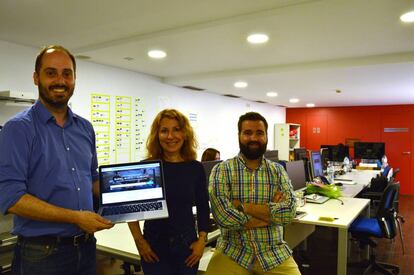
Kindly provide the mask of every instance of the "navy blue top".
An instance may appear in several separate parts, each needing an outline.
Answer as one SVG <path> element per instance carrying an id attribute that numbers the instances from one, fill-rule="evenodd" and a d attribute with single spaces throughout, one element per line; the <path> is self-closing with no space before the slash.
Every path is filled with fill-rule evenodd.
<path id="1" fill-rule="evenodd" d="M 56 123 L 55 119 L 39 100 L 33 106 L 18 114 L 7 122 L 0 134 L 0 209 L 4 214 L 12 206 L 25 194 L 30 194 L 53 205 L 69 209 L 93 211 L 92 194 L 92 182 L 98 179 L 97 166 L 97 159 L 95 145 L 95 134 L 91 123 L 85 119 L 78 116 L 68 109 L 68 117 L 63 128 Z M 76 225 L 70 224 L 39 221 L 29 219 L 15 215 L 12 233 L 24 236 L 36 236 L 48 234 L 62 236 L 72 236 L 80 233 L 80 229 Z"/>
<path id="2" fill-rule="evenodd" d="M 163 167 L 166 191 L 166 195 L 169 217 L 165 219 L 151 220 L 145 221 L 144 228 L 144 233 L 148 230 L 154 233 L 158 233 L 162 235 L 172 236 L 186 232 L 189 230 L 195 230 L 195 220 L 192 211 L 193 204 L 197 207 L 197 221 L 198 231 L 209 232 L 209 214 L 208 193 L 205 175 L 203 167 L 201 163 L 194 160 L 194 161 L 175 163 L 163 161 Z"/>

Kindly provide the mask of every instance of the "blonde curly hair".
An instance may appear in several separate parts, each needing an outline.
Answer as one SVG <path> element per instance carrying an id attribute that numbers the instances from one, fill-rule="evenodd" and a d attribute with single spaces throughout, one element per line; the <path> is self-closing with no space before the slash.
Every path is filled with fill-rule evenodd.
<path id="1" fill-rule="evenodd" d="M 150 159 L 163 159 L 163 150 L 160 144 L 159 137 L 160 123 L 163 118 L 176 119 L 180 127 L 184 134 L 184 141 L 183 145 L 180 150 L 180 154 L 182 158 L 186 161 L 195 160 L 197 156 L 196 149 L 198 145 L 196 140 L 194 131 L 189 122 L 188 118 L 176 109 L 165 109 L 158 113 L 153 122 L 151 126 L 151 130 L 146 143 L 147 153 L 147 157 Z"/>

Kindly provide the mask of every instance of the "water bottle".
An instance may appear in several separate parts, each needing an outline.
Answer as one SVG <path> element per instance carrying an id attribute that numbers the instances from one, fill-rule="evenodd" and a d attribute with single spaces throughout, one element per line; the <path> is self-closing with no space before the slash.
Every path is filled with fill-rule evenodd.
<path id="1" fill-rule="evenodd" d="M 349 170 L 350 162 L 347 156 L 346 156 L 343 161 L 343 167 L 345 172 L 348 172 Z"/>
<path id="2" fill-rule="evenodd" d="M 332 162 L 329 162 L 327 170 L 328 176 L 330 183 L 334 183 L 335 168 Z"/>

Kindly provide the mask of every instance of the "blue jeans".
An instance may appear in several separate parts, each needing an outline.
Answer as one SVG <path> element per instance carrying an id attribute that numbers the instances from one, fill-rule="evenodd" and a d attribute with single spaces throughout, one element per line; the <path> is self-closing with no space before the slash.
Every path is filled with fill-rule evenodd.
<path id="1" fill-rule="evenodd" d="M 60 245 L 55 243 L 46 244 L 29 241 L 19 240 L 15 247 L 14 256 L 12 264 L 12 274 L 17 275 L 96 275 L 96 240 L 93 236 L 91 239 L 77 245 L 67 244 Z"/>
<path id="2" fill-rule="evenodd" d="M 185 260 L 192 252 L 190 249 L 190 245 L 197 240 L 197 236 L 195 230 L 191 230 L 189 231 L 172 237 L 162 236 L 158 234 L 150 232 L 145 232 L 144 237 L 149 243 L 152 249 L 157 255 L 160 261 L 155 263 L 147 263 L 142 258 L 141 263 L 145 275 L 196 275 L 198 268 L 198 264 L 192 267 L 185 266 Z"/>

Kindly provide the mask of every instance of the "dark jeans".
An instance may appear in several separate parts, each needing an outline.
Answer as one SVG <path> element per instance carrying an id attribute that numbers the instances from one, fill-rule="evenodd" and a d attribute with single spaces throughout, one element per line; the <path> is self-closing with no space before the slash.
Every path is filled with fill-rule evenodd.
<path id="1" fill-rule="evenodd" d="M 190 246 L 197 238 L 195 230 L 190 230 L 185 233 L 171 237 L 163 236 L 149 232 L 145 232 L 144 236 L 151 246 L 152 250 L 156 253 L 160 260 L 159 262 L 153 263 L 147 263 L 142 258 L 141 263 L 145 275 L 196 275 L 198 269 L 198 265 L 191 267 L 186 266 L 185 263 L 186 258 L 191 254 Z"/>
<path id="2" fill-rule="evenodd" d="M 77 245 L 69 244 L 45 243 L 40 243 L 31 241 L 19 240 L 16 246 L 12 266 L 12 274 L 17 275 L 96 275 L 96 240 L 93 236 L 91 239 Z"/>

